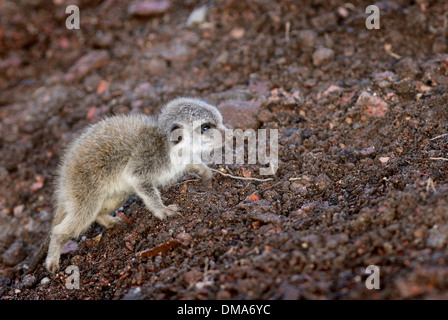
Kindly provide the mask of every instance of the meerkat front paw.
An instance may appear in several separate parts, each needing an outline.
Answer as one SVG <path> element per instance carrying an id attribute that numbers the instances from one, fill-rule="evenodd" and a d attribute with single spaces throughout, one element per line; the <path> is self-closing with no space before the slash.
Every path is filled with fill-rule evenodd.
<path id="1" fill-rule="evenodd" d="M 155 212 L 154 211 L 154 215 L 158 218 L 162 220 L 166 217 L 172 216 L 173 215 L 179 211 L 179 207 L 175 204 L 172 204 L 162 209 Z"/>
<path id="2" fill-rule="evenodd" d="M 192 172 L 195 173 L 196 171 L 202 181 L 203 185 L 208 186 L 212 183 L 211 182 L 213 174 L 212 170 L 207 166 L 203 164 L 198 165 L 194 164 L 190 164 L 186 168 L 188 172 Z"/>
<path id="3" fill-rule="evenodd" d="M 210 186 L 212 181 L 213 173 L 209 168 L 206 169 L 199 173 L 201 174 L 200 175 L 202 180 L 203 185 L 206 186 Z"/>

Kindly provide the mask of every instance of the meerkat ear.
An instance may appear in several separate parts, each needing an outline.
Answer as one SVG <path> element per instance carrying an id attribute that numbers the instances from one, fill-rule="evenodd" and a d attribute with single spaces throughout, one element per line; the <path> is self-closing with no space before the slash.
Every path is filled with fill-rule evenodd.
<path id="1" fill-rule="evenodd" d="M 176 123 L 171 126 L 170 135 L 170 143 L 171 141 L 173 145 L 175 145 L 181 142 L 183 138 L 183 126 L 179 124 Z"/>

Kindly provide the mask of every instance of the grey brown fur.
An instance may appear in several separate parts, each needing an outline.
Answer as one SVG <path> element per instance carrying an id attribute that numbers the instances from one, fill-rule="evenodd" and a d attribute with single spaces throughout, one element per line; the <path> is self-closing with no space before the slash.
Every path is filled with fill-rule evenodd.
<path id="1" fill-rule="evenodd" d="M 212 130 L 202 127 L 193 127 L 198 121 L 222 132 L 226 129 L 222 123 L 222 116 L 216 108 L 202 101 L 188 98 L 180 98 L 172 101 L 163 107 L 158 118 L 145 115 L 125 115 L 110 117 L 90 127 L 71 143 L 63 157 L 57 175 L 55 193 L 55 210 L 51 230 L 30 268 L 33 270 L 48 249 L 45 266 L 51 272 L 58 272 L 60 254 L 65 242 L 71 238 L 76 238 L 95 221 L 108 229 L 121 222 L 120 218 L 109 215 L 123 204 L 131 194 L 137 194 L 143 201 L 146 206 L 159 220 L 178 212 L 178 206 L 174 204 L 165 206 L 162 202 L 158 188 L 179 177 L 187 171 L 197 171 L 206 182 L 211 180 L 212 172 L 204 163 L 192 164 L 184 157 L 179 157 L 179 149 L 190 150 L 192 145 L 200 146 L 204 150 L 212 150 L 223 145 L 206 138 Z M 179 131 L 181 138 L 172 141 L 173 130 Z M 197 136 L 191 134 L 192 130 L 201 131 Z"/>

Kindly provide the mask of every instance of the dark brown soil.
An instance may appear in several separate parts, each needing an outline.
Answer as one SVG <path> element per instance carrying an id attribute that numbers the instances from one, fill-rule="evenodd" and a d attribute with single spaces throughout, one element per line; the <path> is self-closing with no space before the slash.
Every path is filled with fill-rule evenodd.
<path id="1" fill-rule="evenodd" d="M 380 1 L 381 29 L 368 30 L 365 25 L 367 1 L 306 1 L 218 0 L 211 3 L 204 23 L 186 27 L 188 15 L 206 1 L 171 1 L 171 7 L 153 17 L 133 17 L 128 12 L 131 1 L 1 0 L 0 6 L 0 299 L 377 299 L 448 298 L 448 154 L 448 48 L 447 1 Z M 261 127 L 279 129 L 279 170 L 270 182 L 238 180 L 215 174 L 210 189 L 186 176 L 183 182 L 161 189 L 165 204 L 178 203 L 183 214 L 162 222 L 148 213 L 138 198 L 130 199 L 117 213 L 126 219 L 127 227 L 107 231 L 95 224 L 80 238 L 69 243 L 58 274 L 50 275 L 41 265 L 33 274 L 24 277 L 22 267 L 37 251 L 50 226 L 52 207 L 52 176 L 64 147 L 83 127 L 107 115 L 131 112 L 156 113 L 164 102 L 178 96 L 196 96 L 217 104 L 229 100 L 258 102 L 261 108 L 255 116 Z M 81 30 L 65 29 L 66 5 L 77 3 L 81 12 Z M 227 165 L 222 170 L 233 175 L 259 177 L 259 165 Z M 380 267 L 380 290 L 367 290 L 365 283 L 369 264 Z M 67 289 L 65 269 L 72 264 L 80 269 L 80 289 Z"/>

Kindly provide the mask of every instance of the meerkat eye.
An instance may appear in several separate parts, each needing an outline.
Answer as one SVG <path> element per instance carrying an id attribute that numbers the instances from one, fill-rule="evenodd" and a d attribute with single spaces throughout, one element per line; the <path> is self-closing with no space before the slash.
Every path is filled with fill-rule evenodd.
<path id="1" fill-rule="evenodd" d="M 205 124 L 201 126 L 201 134 L 205 134 L 204 133 L 212 128 L 212 125 L 210 124 Z"/>

